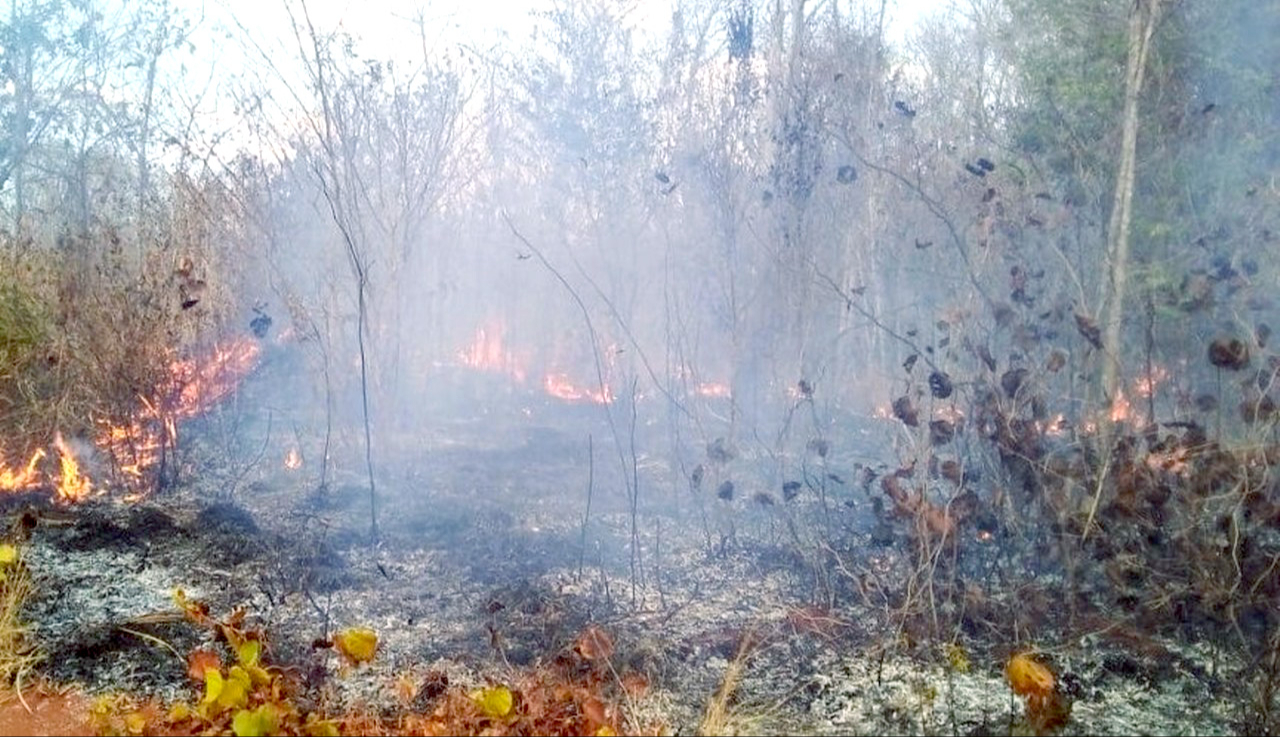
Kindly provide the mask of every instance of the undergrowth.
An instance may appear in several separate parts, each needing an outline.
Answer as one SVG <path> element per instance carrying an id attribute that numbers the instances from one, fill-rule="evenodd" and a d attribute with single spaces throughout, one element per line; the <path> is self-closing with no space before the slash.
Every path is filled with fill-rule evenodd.
<path id="1" fill-rule="evenodd" d="M 302 667 L 273 663 L 265 632 L 247 626 L 246 611 L 238 608 L 223 618 L 212 617 L 207 606 L 178 591 L 173 598 L 186 617 L 210 633 L 212 644 L 187 654 L 188 674 L 193 685 L 190 699 L 166 705 L 121 694 L 100 696 L 90 709 L 89 723 L 97 734 L 238 735 L 305 735 L 309 736 L 418 734 L 423 735 L 574 735 L 659 734 L 666 730 L 661 723 L 638 722 L 629 715 L 632 705 L 645 698 L 650 685 L 646 676 L 635 672 L 620 673 L 612 666 L 613 641 L 605 631 L 592 625 L 544 665 L 510 671 L 503 679 L 468 686 L 453 684 L 442 671 L 400 673 L 387 685 L 386 701 L 396 707 L 334 708 L 332 691 L 317 682 L 315 672 L 304 678 Z M 377 657 L 377 635 L 371 630 L 355 628 L 337 633 L 331 640 L 315 643 L 317 648 L 332 648 L 340 659 L 339 678 Z"/>

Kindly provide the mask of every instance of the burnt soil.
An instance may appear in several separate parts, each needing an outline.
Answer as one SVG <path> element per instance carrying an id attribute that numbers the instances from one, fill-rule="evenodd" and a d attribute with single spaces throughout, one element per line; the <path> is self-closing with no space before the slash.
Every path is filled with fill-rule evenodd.
<path id="1" fill-rule="evenodd" d="M 179 617 L 171 595 L 179 588 L 223 615 L 240 606 L 267 634 L 273 661 L 293 665 L 345 707 L 392 709 L 395 676 L 443 671 L 457 684 L 499 681 L 514 668 L 552 660 L 590 623 L 606 628 L 616 641 L 615 670 L 644 672 L 653 688 L 630 708 L 636 722 L 692 733 L 747 631 L 763 643 L 749 660 L 733 706 L 737 731 L 761 733 L 1010 733 L 1023 707 L 1003 682 L 1002 662 L 980 641 L 964 641 L 963 659 L 927 643 L 912 643 L 893 627 L 884 602 L 857 585 L 870 572 L 887 580 L 908 570 L 897 549 L 879 540 L 869 495 L 849 482 L 871 454 L 884 453 L 893 428 L 883 421 L 833 421 L 831 452 L 819 460 L 797 451 L 789 466 L 807 482 L 791 502 L 777 493 L 777 451 L 745 448 L 713 465 L 697 490 L 688 481 L 689 467 L 705 459 L 700 439 L 673 446 L 660 423 L 638 427 L 637 455 L 631 472 L 641 491 L 634 532 L 619 454 L 601 408 L 510 395 L 479 412 L 455 412 L 378 439 L 377 488 L 379 536 L 371 540 L 369 491 L 355 428 L 337 433 L 328 488 L 319 491 L 317 463 L 285 469 L 283 455 L 296 444 L 316 456 L 319 439 L 281 431 L 280 415 L 259 402 L 227 407 L 185 429 L 180 482 L 141 501 L 102 499 L 70 508 L 52 507 L 39 495 L 8 498 L 4 511 L 28 532 L 23 554 L 37 585 L 26 614 L 46 658 L 39 670 L 47 679 L 96 693 L 123 690 L 167 700 L 191 697 L 183 655 L 208 641 L 209 634 Z M 1078 695 L 1068 733 L 1228 733 L 1236 715 L 1217 674 L 1221 653 L 1184 643 L 1137 651 L 1101 637 L 1060 638 L 1051 656 L 1056 668 L 1073 679 Z M 376 661 L 351 671 L 313 642 L 351 626 L 371 627 L 380 635 Z M 803 553 L 819 535 L 841 549 L 862 551 L 855 570 L 816 564 Z M 731 500 L 715 495 L 726 479 L 736 486 Z"/>

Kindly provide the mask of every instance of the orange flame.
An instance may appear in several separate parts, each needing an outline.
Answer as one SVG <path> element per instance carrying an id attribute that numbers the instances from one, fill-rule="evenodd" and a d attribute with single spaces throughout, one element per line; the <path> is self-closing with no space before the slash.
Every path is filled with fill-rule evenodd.
<path id="1" fill-rule="evenodd" d="M 302 467 L 303 463 L 301 454 L 297 448 L 291 447 L 287 452 L 284 459 L 284 465 L 286 469 L 292 470 L 296 470 Z"/>
<path id="2" fill-rule="evenodd" d="M 143 479 L 146 471 L 157 462 L 164 447 L 173 445 L 177 437 L 177 422 L 200 414 L 227 397 L 255 365 L 261 349 L 255 341 L 245 338 L 215 348 L 211 356 L 199 364 L 192 360 L 176 360 L 169 366 L 170 382 L 155 400 L 139 395 L 140 408 L 127 424 L 118 426 L 103 421 L 95 444 L 109 455 L 127 484 Z M 40 463 L 47 456 L 45 449 L 38 449 L 22 470 L 13 469 L 0 462 L 0 491 L 16 491 L 37 488 L 46 482 L 54 487 L 60 500 L 71 502 L 83 500 L 94 493 L 95 485 L 82 468 L 72 447 L 57 433 L 52 443 L 58 454 L 57 474 L 42 474 Z M 100 494 L 103 490 L 99 484 L 96 491 Z"/>
<path id="3" fill-rule="evenodd" d="M 501 324 L 478 327 L 471 343 L 459 352 L 458 356 L 464 365 L 481 370 L 510 374 L 516 381 L 523 382 L 527 376 L 521 361 L 510 353 L 504 346 L 504 330 Z"/>
<path id="4" fill-rule="evenodd" d="M 714 382 L 704 382 L 697 385 L 694 392 L 699 396 L 710 398 L 729 398 L 731 395 L 731 388 L 726 384 Z"/>
<path id="5" fill-rule="evenodd" d="M 549 395 L 565 401 L 588 401 L 599 404 L 610 404 L 614 399 L 613 393 L 607 384 L 603 387 L 603 391 L 596 391 L 574 385 L 564 373 L 548 373 L 544 379 L 544 388 Z"/>
<path id="6" fill-rule="evenodd" d="M 59 433 L 56 433 L 54 443 L 59 453 L 60 473 L 57 485 L 57 491 L 59 499 L 70 502 L 81 501 L 89 496 L 92 491 L 92 483 L 89 478 L 81 473 L 79 465 L 72 450 Z"/>
<path id="7" fill-rule="evenodd" d="M 17 491 L 27 489 L 38 485 L 39 481 L 38 464 L 45 456 L 45 450 L 37 449 L 23 469 L 15 471 L 0 461 L 0 490 L 7 491 Z"/>

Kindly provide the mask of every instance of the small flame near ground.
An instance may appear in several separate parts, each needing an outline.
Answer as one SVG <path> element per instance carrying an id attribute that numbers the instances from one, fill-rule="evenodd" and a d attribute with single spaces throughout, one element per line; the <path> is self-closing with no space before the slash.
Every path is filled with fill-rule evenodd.
<path id="1" fill-rule="evenodd" d="M 548 373 L 544 379 L 544 389 L 549 395 L 565 401 L 587 401 L 599 404 L 609 404 L 615 400 L 611 388 L 606 383 L 601 390 L 593 390 L 573 384 L 567 375 L 562 373 Z"/>
<path id="2" fill-rule="evenodd" d="M 291 447 L 286 453 L 284 459 L 284 467 L 289 470 L 297 470 L 301 468 L 303 464 L 303 460 L 300 451 L 295 447 Z"/>
<path id="3" fill-rule="evenodd" d="M 243 338 L 217 346 L 204 360 L 183 359 L 174 361 L 169 367 L 170 381 L 159 397 L 152 399 L 139 395 L 139 408 L 127 424 L 119 425 L 103 422 L 95 444 L 111 458 L 127 485 L 142 480 L 147 470 L 157 463 L 164 448 L 177 443 L 177 422 L 199 415 L 227 397 L 256 365 L 261 349 L 257 342 Z M 7 466 L 0 452 L 0 491 L 25 491 L 48 487 L 55 488 L 59 501 L 76 502 L 105 491 L 102 485 L 94 483 L 81 466 L 81 455 L 60 433 L 55 433 L 52 445 L 58 456 L 57 472 L 47 472 L 42 465 L 48 454 L 45 448 L 37 449 L 25 465 L 19 468 Z"/>

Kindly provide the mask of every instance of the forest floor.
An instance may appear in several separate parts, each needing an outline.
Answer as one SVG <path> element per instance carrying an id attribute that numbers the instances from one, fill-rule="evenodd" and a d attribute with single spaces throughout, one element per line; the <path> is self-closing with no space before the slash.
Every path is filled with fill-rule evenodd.
<path id="1" fill-rule="evenodd" d="M 98 501 L 68 509 L 40 508 L 22 553 L 36 585 L 25 614 L 44 659 L 39 680 L 90 695 L 125 691 L 165 703 L 194 697 L 184 655 L 208 641 L 208 633 L 173 616 L 175 588 L 223 613 L 242 606 L 250 623 L 266 632 L 270 660 L 291 665 L 329 695 L 331 708 L 391 713 L 401 702 L 404 682 L 420 684 L 441 674 L 463 687 L 508 682 L 515 670 L 555 660 L 589 624 L 603 628 L 616 644 L 610 666 L 619 679 L 638 675 L 648 687 L 632 691 L 626 706 L 629 729 L 694 734 L 729 671 L 734 688 L 720 732 L 795 734 L 1024 734 L 1023 705 L 1005 681 L 1004 663 L 978 644 L 952 645 L 910 642 L 872 596 L 817 600 L 813 568 L 789 541 L 797 520 L 824 520 L 823 501 L 808 493 L 784 508 L 752 501 L 750 474 L 741 473 L 734 501 L 694 497 L 662 459 L 639 455 L 635 475 L 641 490 L 639 525 L 633 532 L 615 450 L 597 408 L 575 407 L 435 422 L 381 451 L 378 469 L 379 541 L 369 545 L 369 492 L 358 467 L 338 469 L 325 499 L 315 498 L 315 469 L 287 470 L 273 444 L 250 469 L 186 474 L 187 481 L 140 502 Z M 1039 641 L 1076 697 L 1065 734 L 1227 734 L 1236 731 L 1240 695 L 1223 674 L 1235 671 L 1225 654 L 1206 645 L 1169 642 L 1139 648 L 1118 639 L 1082 632 L 1047 634 Z M 842 491 L 826 501 L 825 518 L 843 541 L 873 549 L 865 499 Z M 379 635 L 374 661 L 351 669 L 315 643 L 346 627 L 369 627 Z M 187 457 L 198 470 L 226 451 L 213 427 L 189 434 Z M 11 720 L 29 713 L 8 700 L 0 714 L 0 732 L 22 733 L 31 725 Z M 887 573 L 903 568 L 890 548 L 866 558 Z M 5 509 L 15 517 L 29 507 L 15 497 Z M 583 524 L 589 482 L 594 494 L 585 534 Z M 586 459 L 586 434 L 594 437 L 595 464 Z M 746 634 L 755 647 L 739 650 Z M 852 463 L 833 453 L 831 464 Z"/>

